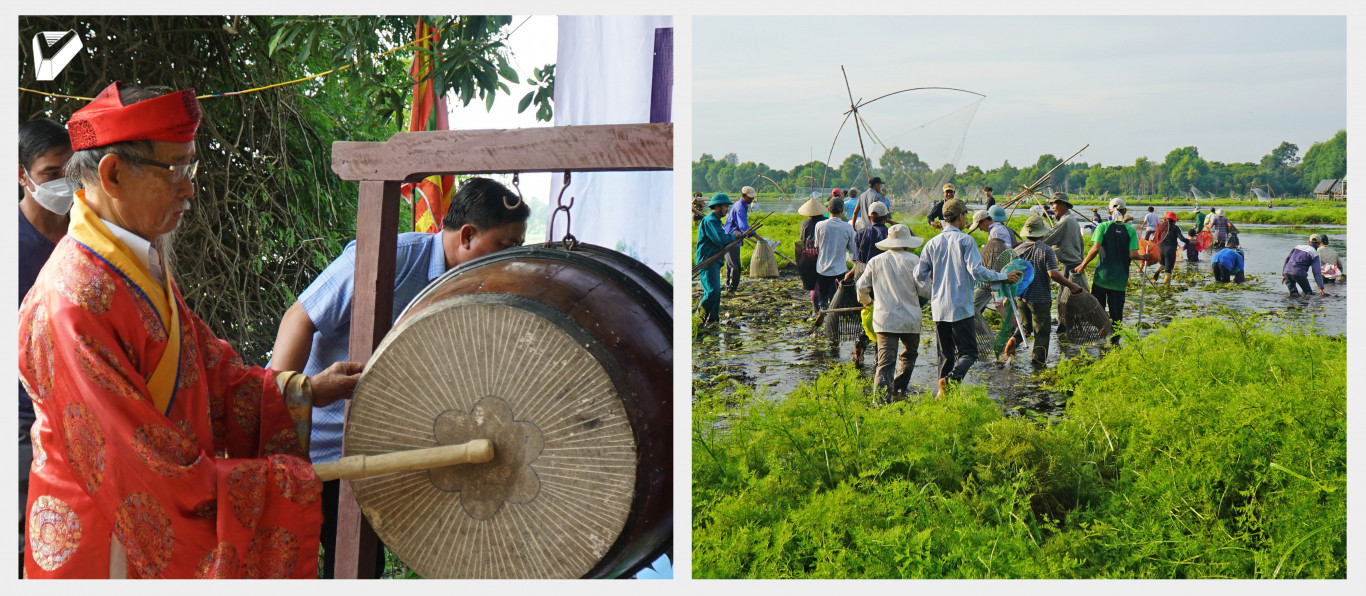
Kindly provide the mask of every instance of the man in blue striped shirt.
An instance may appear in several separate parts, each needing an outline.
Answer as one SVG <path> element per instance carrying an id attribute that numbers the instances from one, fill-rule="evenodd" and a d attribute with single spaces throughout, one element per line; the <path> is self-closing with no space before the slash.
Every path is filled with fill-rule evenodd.
<path id="1" fill-rule="evenodd" d="M 748 215 L 750 208 L 756 197 L 756 190 L 752 187 L 746 186 L 741 189 L 741 200 L 733 206 L 726 218 L 723 228 L 723 233 L 745 235 L 753 237 L 748 221 Z M 741 270 L 742 266 L 740 262 L 741 244 L 735 244 L 727 253 L 725 259 L 727 272 L 726 289 L 731 292 L 737 291 L 741 276 Z"/>
<path id="2" fill-rule="evenodd" d="M 392 316 L 395 321 L 413 298 L 447 270 L 478 257 L 523 244 L 530 210 L 517 195 L 495 180 L 477 177 L 467 180 L 456 193 L 443 220 L 443 230 L 434 234 L 414 232 L 399 234 L 397 242 Z M 270 366 L 277 370 L 298 370 L 311 377 L 337 361 L 349 361 L 349 338 L 354 290 L 355 240 L 298 296 L 281 321 Z M 339 460 L 345 408 L 342 400 L 332 405 L 313 409 L 309 456 L 314 464 Z M 332 578 L 338 480 L 324 483 L 324 522 L 321 542 L 329 553 L 324 566 L 324 576 Z M 505 203 L 517 206 L 508 210 Z"/>

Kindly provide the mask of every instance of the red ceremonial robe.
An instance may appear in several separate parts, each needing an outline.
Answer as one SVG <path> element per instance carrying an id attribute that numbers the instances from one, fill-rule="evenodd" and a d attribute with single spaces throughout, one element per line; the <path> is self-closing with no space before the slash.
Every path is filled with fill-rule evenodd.
<path id="1" fill-rule="evenodd" d="M 187 308 L 170 277 L 164 290 L 123 244 L 113 236 L 78 195 L 68 235 L 59 243 L 19 311 L 19 376 L 33 398 L 37 418 L 32 430 L 34 454 L 28 504 L 26 575 L 31 578 L 161 577 L 166 578 L 315 578 L 321 520 L 320 484 L 304 454 L 272 371 L 245 366 L 235 352 Z"/>

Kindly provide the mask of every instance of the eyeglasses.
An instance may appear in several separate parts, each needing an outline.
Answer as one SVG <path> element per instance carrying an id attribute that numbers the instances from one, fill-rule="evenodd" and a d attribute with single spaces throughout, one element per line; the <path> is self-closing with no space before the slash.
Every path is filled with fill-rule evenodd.
<path id="1" fill-rule="evenodd" d="M 194 179 L 200 161 L 196 160 L 187 164 L 171 165 L 147 159 L 132 155 L 126 155 L 120 154 L 120 157 L 133 162 L 157 168 L 167 169 L 171 172 L 173 180 Z"/>

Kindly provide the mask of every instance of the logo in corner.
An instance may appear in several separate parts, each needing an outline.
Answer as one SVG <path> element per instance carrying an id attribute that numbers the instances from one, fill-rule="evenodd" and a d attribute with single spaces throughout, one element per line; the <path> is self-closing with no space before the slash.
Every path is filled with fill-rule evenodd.
<path id="1" fill-rule="evenodd" d="M 32 42 L 35 65 L 35 78 L 40 81 L 52 81 L 84 47 L 74 29 L 63 32 L 59 31 L 54 32 L 48 31 L 38 33 L 33 38 Z"/>

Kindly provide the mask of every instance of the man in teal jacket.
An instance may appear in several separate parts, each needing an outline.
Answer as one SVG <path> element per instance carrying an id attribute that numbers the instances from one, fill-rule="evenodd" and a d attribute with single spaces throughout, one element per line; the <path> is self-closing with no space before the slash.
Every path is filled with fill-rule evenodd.
<path id="1" fill-rule="evenodd" d="M 740 233 L 728 234 L 723 231 L 722 219 L 727 215 L 732 202 L 725 193 L 716 193 L 707 206 L 712 212 L 700 220 L 696 242 L 695 263 L 699 263 L 721 251 Z M 719 259 L 703 270 L 700 277 L 703 290 L 701 302 L 704 312 L 703 325 L 718 322 L 721 289 L 719 272 L 721 264 Z"/>

